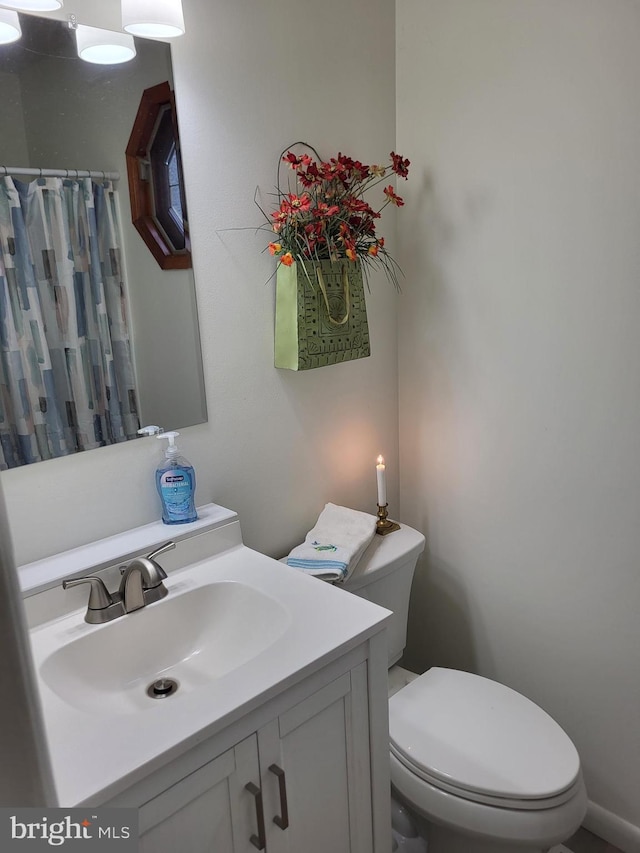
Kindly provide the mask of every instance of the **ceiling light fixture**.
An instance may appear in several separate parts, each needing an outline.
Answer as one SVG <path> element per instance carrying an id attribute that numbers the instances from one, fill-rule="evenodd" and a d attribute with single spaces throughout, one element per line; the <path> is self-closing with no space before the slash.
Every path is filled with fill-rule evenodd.
<path id="1" fill-rule="evenodd" d="M 14 9 L 31 12 L 52 11 L 59 9 L 63 6 L 63 0 L 14 0 L 9 2 L 3 2 L 2 5 Z"/>
<path id="2" fill-rule="evenodd" d="M 181 0 L 122 0 L 122 24 L 124 30 L 136 36 L 165 39 L 179 36 L 184 34 L 185 30 L 183 13 Z"/>
<path id="3" fill-rule="evenodd" d="M 21 29 L 19 19 L 17 12 L 4 9 L 0 9 L 0 44 L 7 44 L 18 40 L 21 36 Z"/>
<path id="4" fill-rule="evenodd" d="M 104 65 L 120 64 L 131 60 L 136 56 L 136 51 L 133 36 L 125 33 L 115 32 L 93 27 L 78 24 L 74 28 L 76 32 L 77 53 L 80 58 L 88 62 Z"/>

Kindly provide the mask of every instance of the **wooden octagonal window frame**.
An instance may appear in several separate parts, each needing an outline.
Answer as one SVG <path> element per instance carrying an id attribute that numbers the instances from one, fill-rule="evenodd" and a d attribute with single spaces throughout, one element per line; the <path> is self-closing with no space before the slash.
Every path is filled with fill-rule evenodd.
<path id="1" fill-rule="evenodd" d="M 188 269 L 192 266 L 180 152 L 180 147 L 174 95 L 167 81 L 144 91 L 126 150 L 126 157 L 132 220 L 134 226 L 162 269 Z"/>

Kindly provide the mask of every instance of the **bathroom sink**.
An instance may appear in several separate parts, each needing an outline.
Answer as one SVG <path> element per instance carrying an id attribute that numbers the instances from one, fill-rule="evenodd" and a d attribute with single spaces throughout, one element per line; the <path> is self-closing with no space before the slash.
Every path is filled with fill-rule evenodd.
<path id="1" fill-rule="evenodd" d="M 185 776 L 201 766 L 194 750 L 205 742 L 226 750 L 226 732 L 251 717 L 251 726 L 261 725 L 262 709 L 284 693 L 295 704 L 299 682 L 321 672 L 334 679 L 343 669 L 333 669 L 338 658 L 372 639 L 371 656 L 387 660 L 381 626 L 389 614 L 367 601 L 346 594 L 243 545 L 238 521 L 225 519 L 217 528 L 179 543 L 173 555 L 179 565 L 167 567 L 167 597 L 104 624 L 86 623 L 86 590 L 51 589 L 27 599 L 31 649 L 58 799 L 66 807 L 82 803 L 105 804 L 180 757 Z M 78 576 L 101 571 L 108 589 L 118 588 L 118 564 L 133 553 L 129 536 L 120 541 L 91 544 L 87 553 L 60 555 L 53 569 Z M 178 683 L 176 692 L 154 699 L 146 691 L 157 681 Z M 138 550 L 149 550 L 162 539 L 152 540 L 148 537 Z"/>
<path id="2" fill-rule="evenodd" d="M 39 667 L 40 676 L 50 689 L 69 705 L 91 713 L 123 714 L 156 709 L 169 702 L 174 703 L 203 687 L 209 687 L 226 674 L 241 667 L 265 651 L 283 635 L 292 619 L 286 607 L 263 591 L 238 581 L 224 580 L 181 591 L 177 588 L 161 601 L 99 627 L 83 626 L 78 635 L 43 659 Z M 161 679 L 160 695 L 149 695 L 146 688 Z M 164 694 L 171 684 L 167 679 L 177 683 L 177 689 L 169 695 Z"/>

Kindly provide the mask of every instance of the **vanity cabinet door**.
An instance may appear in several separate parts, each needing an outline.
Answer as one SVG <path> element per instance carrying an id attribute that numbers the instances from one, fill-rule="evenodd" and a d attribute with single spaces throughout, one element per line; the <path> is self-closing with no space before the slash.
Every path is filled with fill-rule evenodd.
<path id="1" fill-rule="evenodd" d="M 244 786 L 253 783 L 258 791 L 259 773 L 256 736 L 252 735 L 145 804 L 139 810 L 140 832 L 139 853 L 249 853 L 257 848 L 251 841 L 252 835 L 256 841 L 258 831 L 255 795 Z"/>
<path id="2" fill-rule="evenodd" d="M 371 853 L 373 847 L 372 834 L 368 707 L 366 665 L 362 664 L 288 710 L 258 731 L 258 738 L 268 853 Z"/>

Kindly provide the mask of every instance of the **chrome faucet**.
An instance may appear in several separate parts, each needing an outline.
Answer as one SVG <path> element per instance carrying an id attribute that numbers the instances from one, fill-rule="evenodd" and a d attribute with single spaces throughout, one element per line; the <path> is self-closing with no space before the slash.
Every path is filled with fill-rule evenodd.
<path id="1" fill-rule="evenodd" d="M 93 576 L 64 580 L 61 585 L 66 589 L 84 583 L 91 583 L 91 588 L 85 620 L 92 625 L 107 622 L 160 600 L 169 593 L 163 582 L 167 576 L 165 572 L 155 559 L 159 555 L 175 548 L 175 542 L 169 541 L 145 557 L 134 558 L 128 566 L 121 568 L 122 576 L 118 591 L 110 594 L 101 578 Z"/>
<path id="2" fill-rule="evenodd" d="M 175 548 L 175 542 L 169 541 L 146 557 L 135 558 L 123 571 L 119 591 L 125 612 L 129 613 L 161 599 L 167 595 L 168 591 L 162 582 L 168 577 L 160 565 L 156 563 L 154 558 L 167 551 Z"/>

